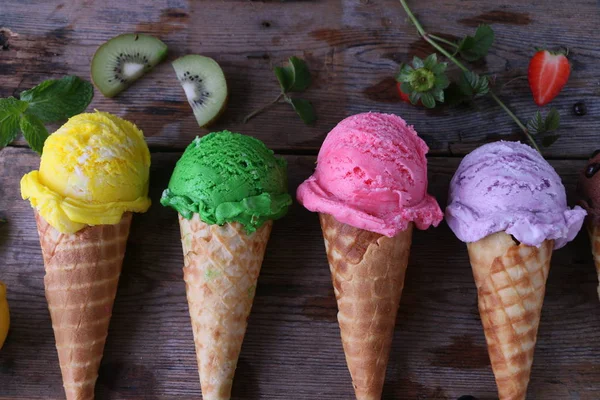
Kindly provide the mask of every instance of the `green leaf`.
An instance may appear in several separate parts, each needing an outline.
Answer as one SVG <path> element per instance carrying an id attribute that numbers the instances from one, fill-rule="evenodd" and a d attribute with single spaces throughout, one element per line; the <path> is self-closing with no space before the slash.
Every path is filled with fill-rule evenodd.
<path id="1" fill-rule="evenodd" d="M 87 81 L 81 79 L 76 76 L 67 76 L 57 80 L 47 80 L 32 89 L 22 92 L 20 98 L 29 103 L 28 113 L 35 116 L 44 122 L 55 122 L 67 119 L 86 110 L 93 97 L 93 86 Z"/>
<path id="2" fill-rule="evenodd" d="M 489 92 L 489 82 L 487 76 L 481 76 L 473 72 L 469 71 L 464 71 L 461 76 L 460 80 L 458 84 L 461 90 L 466 96 L 473 97 L 479 97 L 484 95 Z"/>
<path id="3" fill-rule="evenodd" d="M 545 130 L 545 124 L 540 111 L 537 111 L 532 118 L 528 121 L 527 126 L 528 131 L 533 135 L 544 132 Z"/>
<path id="4" fill-rule="evenodd" d="M 274 72 L 277 78 L 281 88 L 284 93 L 288 91 L 292 84 L 293 80 L 293 72 L 287 67 L 275 67 Z"/>
<path id="5" fill-rule="evenodd" d="M 494 40 L 494 30 L 488 25 L 483 24 L 478 27 L 474 37 L 468 35 L 459 42 L 457 51 L 466 61 L 472 62 L 486 56 Z"/>
<path id="6" fill-rule="evenodd" d="M 412 64 L 413 64 L 414 69 L 424 68 L 424 64 L 423 60 L 416 56 L 414 56 Z"/>
<path id="7" fill-rule="evenodd" d="M 300 58 L 294 56 L 290 57 L 288 65 L 283 67 L 275 67 L 274 71 L 277 78 L 284 93 L 289 92 L 301 92 L 307 89 L 311 82 L 311 76 L 307 64 Z"/>
<path id="8" fill-rule="evenodd" d="M 401 82 L 410 82 L 410 78 L 411 74 L 414 70 L 410 65 L 403 63 L 400 66 L 400 70 L 398 74 L 396 76 L 396 81 Z"/>
<path id="9" fill-rule="evenodd" d="M 431 68 L 431 71 L 436 75 L 442 74 L 446 71 L 448 63 L 445 62 L 437 63 L 437 64 Z"/>
<path id="10" fill-rule="evenodd" d="M 434 108 L 436 104 L 433 94 L 429 93 L 422 93 L 421 97 L 421 101 L 423 105 L 427 108 Z"/>
<path id="11" fill-rule="evenodd" d="M 297 98 L 286 98 L 286 101 L 291 104 L 294 109 L 299 116 L 306 125 L 311 125 L 315 123 L 316 119 L 316 115 L 313 107 L 311 103 L 305 99 Z"/>
<path id="12" fill-rule="evenodd" d="M 455 106 L 464 103 L 466 103 L 472 100 L 472 96 L 465 94 L 459 84 L 455 82 L 451 82 L 449 86 L 444 91 L 444 95 L 445 103 L 451 106 Z"/>
<path id="13" fill-rule="evenodd" d="M 35 151 L 40 154 L 42 154 L 43 146 L 45 141 L 49 135 L 48 132 L 43 123 L 39 118 L 34 115 L 30 114 L 24 114 L 20 121 L 20 128 L 22 132 L 30 147 Z"/>
<path id="14" fill-rule="evenodd" d="M 545 147 L 549 147 L 557 141 L 560 137 L 561 136 L 557 134 L 555 135 L 548 135 L 542 138 L 542 146 Z"/>
<path id="15" fill-rule="evenodd" d="M 444 92 L 444 90 L 442 89 L 435 89 L 431 92 L 435 100 L 441 103 L 443 103 L 445 99 Z"/>
<path id="16" fill-rule="evenodd" d="M 558 129 L 560 122 L 560 115 L 556 109 L 552 108 L 544 119 L 540 111 L 537 111 L 531 119 L 527 122 L 527 128 L 530 133 L 534 135 L 549 132 Z"/>
<path id="17" fill-rule="evenodd" d="M 422 93 L 416 91 L 412 91 L 414 92 L 409 93 L 409 99 L 412 105 L 417 105 L 420 99 L 421 99 Z"/>
<path id="18" fill-rule="evenodd" d="M 437 63 L 437 56 L 435 53 L 431 53 L 424 61 L 424 68 L 426 68 L 430 70 L 432 70 Z"/>
<path id="19" fill-rule="evenodd" d="M 555 131 L 553 130 L 559 129 L 558 128 L 560 124 L 560 115 L 556 108 L 552 108 L 546 116 L 545 123 L 545 127 L 546 131 Z"/>
<path id="20" fill-rule="evenodd" d="M 401 91 L 409 95 L 413 92 L 414 92 L 414 90 L 411 85 L 411 84 L 407 82 L 403 82 L 401 85 Z"/>
<path id="21" fill-rule="evenodd" d="M 0 99 L 0 148 L 5 147 L 15 139 L 19 131 L 19 123 L 22 113 L 28 108 L 28 103 L 17 99 L 13 97 L 2 99 Z"/>
<path id="22" fill-rule="evenodd" d="M 445 74 L 441 73 L 442 74 L 436 74 L 435 83 L 434 87 L 437 89 L 441 89 L 442 90 L 448 87 L 450 83 L 449 79 L 448 78 Z"/>

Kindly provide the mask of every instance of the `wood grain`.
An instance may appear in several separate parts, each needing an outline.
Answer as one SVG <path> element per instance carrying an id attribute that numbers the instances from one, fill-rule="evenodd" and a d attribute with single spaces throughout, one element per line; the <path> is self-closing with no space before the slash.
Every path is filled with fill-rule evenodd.
<path id="1" fill-rule="evenodd" d="M 99 1 L 88 0 L 40 1 L 4 0 L 0 6 L 0 25 L 3 50 L 0 54 L 0 97 L 11 96 L 46 79 L 71 74 L 89 78 L 90 61 L 98 45 L 119 33 L 136 31 L 156 35 L 170 45 L 169 61 L 187 53 L 202 53 L 213 57 L 222 64 L 231 88 L 230 105 L 222 118 L 212 129 L 227 128 L 256 136 L 270 147 L 283 152 L 315 153 L 327 132 L 340 120 L 350 114 L 371 110 L 398 113 L 415 126 L 437 155 L 463 155 L 486 141 L 520 137 L 517 127 L 490 98 L 478 100 L 475 107 L 442 108 L 432 112 L 399 103 L 392 78 L 401 63 L 416 54 L 422 56 L 432 51 L 414 32 L 397 0 L 263 1 L 230 0 L 220 1 L 163 0 Z M 498 86 L 512 82 L 498 92 L 525 121 L 536 111 L 525 78 L 534 46 L 569 47 L 573 72 L 565 91 L 551 104 L 561 112 L 561 139 L 545 153 L 552 157 L 585 157 L 600 146 L 600 136 L 596 135 L 600 117 L 598 76 L 600 71 L 600 49 L 596 39 L 600 16 L 596 0 L 518 2 L 507 0 L 409 1 L 428 30 L 455 38 L 471 33 L 479 23 L 491 23 L 496 33 L 496 41 L 487 59 L 476 65 L 477 71 L 492 74 Z M 98 91 L 91 107 L 116 113 L 137 123 L 149 138 L 150 145 L 156 149 L 183 149 L 194 136 L 206 132 L 198 128 L 169 62 L 165 62 L 116 99 L 105 99 Z M 278 105 L 244 126 L 242 116 L 277 97 L 279 87 L 270 69 L 292 55 L 299 55 L 307 59 L 314 74 L 314 84 L 303 96 L 315 103 L 319 119 L 315 127 L 305 127 L 287 104 Z M 572 108 L 577 101 L 585 101 L 588 114 L 579 118 L 573 114 Z"/>
<path id="2" fill-rule="evenodd" d="M 352 398 L 353 392 L 343 353 L 336 318 L 336 307 L 317 216 L 308 212 L 296 203 L 286 217 L 276 223 L 267 251 L 235 381 L 233 400 L 277 399 L 288 400 Z M 183 265 L 176 214 L 157 202 L 180 153 L 153 153 L 151 196 L 154 203 L 147 214 L 135 215 L 97 388 L 97 399 L 199 399 L 200 391 L 182 273 Z M 383 399 L 454 399 L 467 393 L 483 400 L 495 399 L 495 387 L 476 305 L 476 292 L 465 245 L 457 240 L 444 223 L 439 228 L 416 232 L 396 328 Z M 7 283 L 13 326 L 4 348 L 0 352 L 0 399 L 63 399 L 59 367 L 43 287 L 43 266 L 33 214 L 28 202 L 19 199 L 19 177 L 38 166 L 38 157 L 27 149 L 9 148 L 0 151 L 0 215 L 9 221 L 0 227 L 0 278 Z M 577 239 L 553 255 L 529 392 L 529 399 L 558 400 L 597 400 L 600 396 L 600 307 L 596 292 L 596 278 L 586 234 L 582 232 Z M 430 191 L 444 207 L 449 180 L 460 159 L 431 157 L 429 163 Z M 291 192 L 313 171 L 315 158 L 309 156 L 288 156 Z M 552 161 L 567 186 L 571 201 L 580 161 Z"/>

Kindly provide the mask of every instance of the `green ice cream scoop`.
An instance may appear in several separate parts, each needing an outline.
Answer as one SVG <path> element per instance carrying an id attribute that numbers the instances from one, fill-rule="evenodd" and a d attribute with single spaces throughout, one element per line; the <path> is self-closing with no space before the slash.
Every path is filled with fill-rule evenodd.
<path id="1" fill-rule="evenodd" d="M 287 181 L 286 160 L 277 157 L 260 141 L 251 137 L 228 131 L 213 132 L 201 138 L 196 138 L 187 148 L 181 158 L 177 163 L 167 189 L 162 193 L 161 204 L 176 209 L 185 219 L 191 219 L 196 212 L 205 223 L 222 225 L 228 222 L 238 222 L 245 226 L 247 232 L 252 233 L 266 221 L 279 219 L 285 215 L 292 201 L 287 191 Z"/>

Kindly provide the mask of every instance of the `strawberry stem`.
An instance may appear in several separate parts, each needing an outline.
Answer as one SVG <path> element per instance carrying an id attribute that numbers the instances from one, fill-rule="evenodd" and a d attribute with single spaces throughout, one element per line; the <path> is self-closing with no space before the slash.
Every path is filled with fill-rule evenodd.
<path id="1" fill-rule="evenodd" d="M 436 40 L 447 44 L 447 41 L 434 35 L 428 34 L 408 6 L 405 0 L 399 0 L 407 15 L 416 28 L 420 36 L 451 61 L 464 72 L 471 72 L 468 68 L 442 47 L 434 40 Z M 491 89 L 489 93 L 496 103 L 508 114 L 524 133 L 531 144 L 540 154 L 541 152 L 537 144 L 529 132 L 527 128 L 519 119 L 508 107 L 507 105 L 498 98 Z"/>
<path id="2" fill-rule="evenodd" d="M 456 49 L 460 48 L 459 47 L 458 44 L 455 43 L 449 40 L 443 38 L 436 35 L 430 34 L 428 34 L 429 37 L 437 41 L 448 45 Z"/>

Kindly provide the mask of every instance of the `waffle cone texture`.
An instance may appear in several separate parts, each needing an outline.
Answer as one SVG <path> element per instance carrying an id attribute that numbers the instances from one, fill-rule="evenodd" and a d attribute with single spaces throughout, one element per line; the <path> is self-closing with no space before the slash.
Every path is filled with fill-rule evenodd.
<path id="1" fill-rule="evenodd" d="M 255 293 L 256 286 L 273 221 L 268 221 L 249 236 L 246 232 L 244 226 L 236 222 L 223 225 L 208 225 L 201 220 L 198 214 L 194 214 L 190 221 L 179 215 L 182 245 L 184 256 L 184 275 L 187 296 L 193 331 L 203 400 L 229 400 L 235 371 L 240 353 Z"/>
<path id="2" fill-rule="evenodd" d="M 402 293 L 412 238 L 412 223 L 406 230 L 391 238 L 372 232 L 356 228 L 338 221 L 333 216 L 326 214 L 319 214 L 338 307 L 338 319 L 345 356 L 352 379 L 357 400 L 377 400 L 381 398 L 400 298 Z"/>
<path id="3" fill-rule="evenodd" d="M 600 299 L 600 225 L 597 225 L 590 221 L 587 226 L 591 243 L 591 247 L 595 265 L 598 277 L 599 283 L 597 290 Z"/>
<path id="4" fill-rule="evenodd" d="M 525 400 L 529 381 L 548 274 L 554 244 L 553 240 L 546 240 L 538 247 L 515 243 L 511 236 L 503 232 L 499 232 L 467 245 L 478 293 L 478 306 L 487 343 L 489 356 L 496 381 L 500 400 Z"/>
<path id="5" fill-rule="evenodd" d="M 94 389 L 107 335 L 131 221 L 131 213 L 126 213 L 117 225 L 108 225 L 88 226 L 73 234 L 63 234 L 48 224 L 38 213 L 35 214 L 46 273 L 44 279 L 45 291 L 53 327 L 65 392 L 67 400 L 94 400 Z"/>

